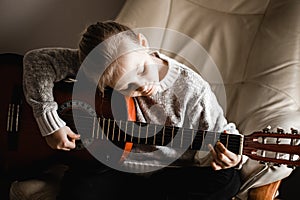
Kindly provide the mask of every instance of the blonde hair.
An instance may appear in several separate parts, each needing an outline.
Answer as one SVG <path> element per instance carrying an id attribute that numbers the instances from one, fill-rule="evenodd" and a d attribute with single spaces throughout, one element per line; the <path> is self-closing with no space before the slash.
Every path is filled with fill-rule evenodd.
<path id="1" fill-rule="evenodd" d="M 129 51 L 128 45 L 136 48 L 139 43 L 138 38 L 134 31 L 127 26 L 121 24 L 113 21 L 107 21 L 103 22 L 98 22 L 94 24 L 89 25 L 85 30 L 82 35 L 81 39 L 79 43 L 79 58 L 81 63 L 83 63 L 90 53 L 95 49 L 95 56 L 92 56 L 92 61 L 86 63 L 90 66 L 85 66 L 84 71 L 88 77 L 92 78 L 93 82 L 97 82 L 99 88 L 101 92 L 104 92 L 104 89 L 109 82 L 120 72 L 116 59 L 120 56 L 125 53 Z"/>

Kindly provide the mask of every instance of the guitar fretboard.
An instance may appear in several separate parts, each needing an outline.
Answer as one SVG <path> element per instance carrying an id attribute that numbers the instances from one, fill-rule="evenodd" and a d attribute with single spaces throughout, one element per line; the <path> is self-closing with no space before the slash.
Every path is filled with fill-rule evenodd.
<path id="1" fill-rule="evenodd" d="M 168 146 L 174 148 L 209 151 L 208 144 L 214 145 L 218 140 L 229 150 L 237 154 L 242 154 L 243 140 L 243 135 L 230 134 L 222 132 L 216 132 L 201 130 L 197 130 L 171 126 L 166 126 L 139 122 L 110 119 L 94 117 L 87 122 L 84 120 L 81 127 L 76 127 L 78 132 L 83 136 L 82 132 L 91 134 L 83 137 L 90 137 L 94 139 L 109 140 L 120 143 L 131 142 L 135 144 L 155 145 L 162 146 Z"/>

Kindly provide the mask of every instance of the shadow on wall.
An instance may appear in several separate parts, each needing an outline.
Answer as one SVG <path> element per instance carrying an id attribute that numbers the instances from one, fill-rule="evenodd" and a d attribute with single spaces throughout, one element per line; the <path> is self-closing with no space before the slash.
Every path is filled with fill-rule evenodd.
<path id="1" fill-rule="evenodd" d="M 114 19 L 119 12 L 126 0 L 91 0 L 87 1 L 81 0 L 66 0 L 62 1 L 56 0 L 38 0 L 22 1 L 0 0 L 0 11 L 1 15 L 0 20 L 1 29 L 0 36 L 0 53 L 13 53 L 24 54 L 27 50 L 43 47 L 63 47 L 76 48 L 81 33 L 86 26 L 87 25 L 96 21 L 101 21 L 110 19 Z"/>

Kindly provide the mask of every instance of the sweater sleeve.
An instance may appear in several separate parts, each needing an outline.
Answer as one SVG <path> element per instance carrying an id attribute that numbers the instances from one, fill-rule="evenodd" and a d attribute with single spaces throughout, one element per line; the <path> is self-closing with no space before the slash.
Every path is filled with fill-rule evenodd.
<path id="1" fill-rule="evenodd" d="M 51 134 L 60 128 L 67 124 L 58 116 L 57 111 L 58 106 L 54 99 L 53 92 L 54 83 L 64 79 L 70 76 L 75 76 L 80 66 L 78 54 L 78 50 L 65 48 L 43 48 L 29 51 L 24 55 L 23 62 L 23 87 L 26 100 L 33 109 L 33 113 L 43 137 L 44 136 Z"/>
<path id="2" fill-rule="evenodd" d="M 191 106 L 189 110 L 189 119 L 193 124 L 193 128 L 198 129 L 204 129 L 210 131 L 222 132 L 225 131 L 231 134 L 240 134 L 236 127 L 234 123 L 228 123 L 227 119 L 225 118 L 224 113 L 222 108 L 219 104 L 217 99 L 215 95 L 211 89 L 209 84 L 201 78 L 197 77 L 197 82 L 200 83 L 198 89 L 193 92 L 193 96 Z M 204 152 L 199 151 L 195 154 L 195 158 L 201 166 L 209 166 L 213 158 L 212 158 L 211 154 L 204 153 Z M 235 167 L 239 170 L 248 158 L 247 156 L 242 156 L 241 162 Z"/>

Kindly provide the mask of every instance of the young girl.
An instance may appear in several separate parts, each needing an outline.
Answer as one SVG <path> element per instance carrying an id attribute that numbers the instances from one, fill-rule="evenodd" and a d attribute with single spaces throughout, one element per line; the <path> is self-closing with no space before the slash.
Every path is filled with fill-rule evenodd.
<path id="1" fill-rule="evenodd" d="M 150 53 L 148 42 L 142 34 L 136 34 L 128 27 L 112 21 L 94 23 L 88 27 L 84 33 L 79 44 L 79 50 L 53 48 L 33 50 L 27 53 L 24 58 L 24 89 L 27 101 L 33 107 L 33 111 L 42 134 L 51 148 L 65 150 L 75 149 L 75 140 L 80 139 L 57 114 L 57 104 L 53 97 L 52 91 L 54 83 L 70 76 L 75 76 L 80 66 L 92 51 L 97 51 L 103 56 L 102 63 L 98 63 L 93 67 L 101 68 L 102 74 L 95 73 L 95 68 L 87 66 L 83 70 L 87 76 L 97 85 L 103 94 L 107 86 L 113 88 L 126 96 L 133 97 L 135 104 L 137 121 L 163 125 L 215 131 L 237 132 L 233 123 L 228 124 L 214 94 L 211 90 L 208 83 L 201 78 L 201 76 L 182 64 L 156 51 Z M 166 167 L 146 176 L 142 176 L 105 167 L 94 168 L 88 172 L 70 170 L 65 176 L 59 198 L 84 199 L 119 199 L 129 190 L 134 191 L 131 198 L 156 199 L 230 199 L 238 192 L 240 184 L 239 172 L 236 168 L 241 162 L 241 156 L 235 154 L 224 147 L 221 143 L 217 142 L 211 149 L 211 153 L 203 157 L 200 152 L 177 152 L 174 148 L 154 146 L 159 152 L 159 156 L 152 154 L 153 149 L 145 148 L 141 145 L 134 146 L 133 152 L 146 152 L 147 160 L 151 165 L 166 166 L 164 161 L 177 158 L 185 163 L 189 167 Z M 145 164 L 143 160 L 139 160 L 134 156 L 128 156 L 128 163 Z M 195 181 L 196 185 L 191 183 Z"/>

